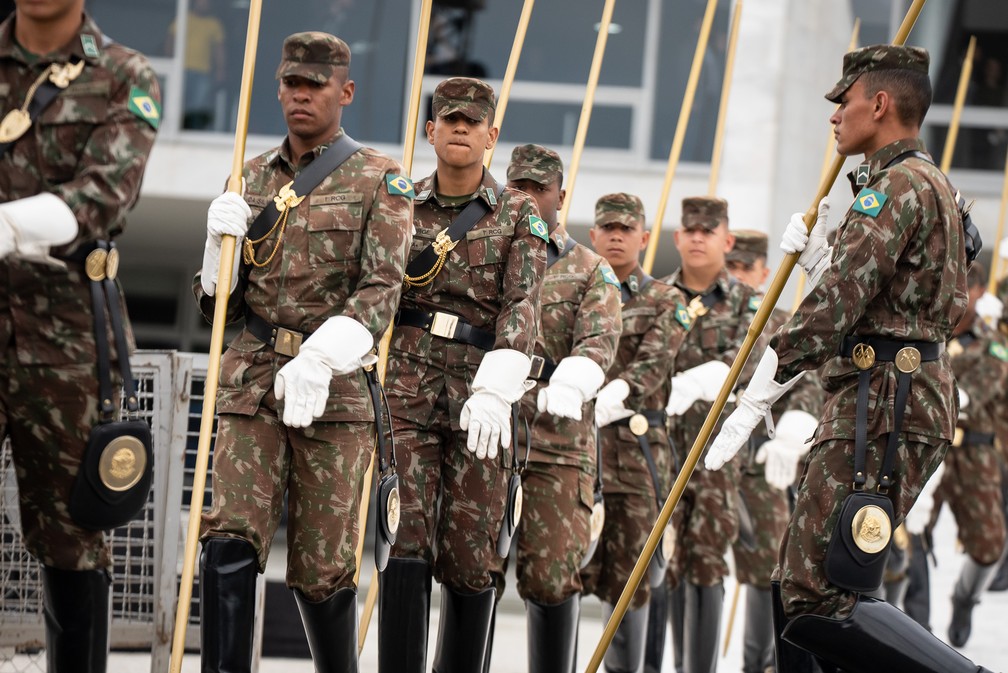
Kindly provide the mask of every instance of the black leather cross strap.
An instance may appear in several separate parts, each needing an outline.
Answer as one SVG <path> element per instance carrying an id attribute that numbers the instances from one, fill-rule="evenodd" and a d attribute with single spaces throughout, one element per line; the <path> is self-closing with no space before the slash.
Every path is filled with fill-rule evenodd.
<path id="1" fill-rule="evenodd" d="M 129 360 L 128 345 L 126 341 L 124 323 L 121 311 L 121 300 L 117 285 L 113 279 L 106 277 L 100 281 L 90 280 L 90 286 L 93 309 L 99 384 L 99 405 L 102 420 L 110 420 L 115 412 L 111 374 L 110 346 L 107 339 L 108 325 L 110 321 L 122 378 L 122 384 L 128 414 L 135 414 L 140 410 Z M 96 248 L 108 251 L 115 248 L 114 243 L 103 241 L 96 241 Z"/>
<path id="2" fill-rule="evenodd" d="M 651 476 L 655 492 L 656 500 L 660 509 L 664 499 L 662 487 L 655 460 L 651 451 L 646 433 L 636 437 Z M 665 427 L 667 416 L 665 410 L 645 410 L 638 413 L 647 419 L 649 427 Z M 632 416 L 612 423 L 615 426 L 629 426 Z"/>
<path id="3" fill-rule="evenodd" d="M 39 85 L 28 107 L 27 112 L 32 125 L 33 125 L 44 110 L 57 96 L 63 90 L 47 78 Z M 23 135 L 12 141 L 4 143 L 0 143 L 0 158 L 4 155 L 9 148 L 24 136 Z M 80 57 L 75 55 L 70 58 L 70 64 L 76 65 L 81 61 Z"/>
<path id="4" fill-rule="evenodd" d="M 395 324 L 419 328 L 441 337 L 468 344 L 484 350 L 492 350 L 497 336 L 491 331 L 475 327 L 460 317 L 444 312 L 432 312 L 406 307 L 400 307 L 396 314 Z M 448 325 L 447 332 L 441 329 L 440 324 Z"/>

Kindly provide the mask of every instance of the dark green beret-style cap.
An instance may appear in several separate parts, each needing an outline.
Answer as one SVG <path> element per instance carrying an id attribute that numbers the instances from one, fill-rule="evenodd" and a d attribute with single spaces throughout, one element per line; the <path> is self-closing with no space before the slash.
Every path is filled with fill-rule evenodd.
<path id="1" fill-rule="evenodd" d="M 282 49 L 282 59 L 276 74 L 276 79 L 292 76 L 298 76 L 323 85 L 334 74 L 336 67 L 348 67 L 350 63 L 350 49 L 344 41 L 333 35 L 324 32 L 311 31 L 292 34 L 285 39 Z"/>
<path id="2" fill-rule="evenodd" d="M 494 91 L 489 85 L 479 79 L 464 77 L 456 77 L 447 79 L 438 84 L 433 95 L 432 108 L 436 117 L 444 117 L 456 112 L 460 112 L 471 119 L 481 121 L 495 108 Z"/>
<path id="3" fill-rule="evenodd" d="M 905 70 L 928 73 L 929 55 L 924 48 L 892 45 L 876 45 L 860 48 L 844 55 L 842 77 L 824 97 L 834 103 L 839 103 L 844 92 L 863 74 L 868 72 L 890 70 Z"/>
<path id="4" fill-rule="evenodd" d="M 535 144 L 525 144 L 514 148 L 507 171 L 507 177 L 508 181 L 526 179 L 531 180 L 543 185 L 551 184 L 563 173 L 563 164 L 557 152 L 543 146 Z"/>

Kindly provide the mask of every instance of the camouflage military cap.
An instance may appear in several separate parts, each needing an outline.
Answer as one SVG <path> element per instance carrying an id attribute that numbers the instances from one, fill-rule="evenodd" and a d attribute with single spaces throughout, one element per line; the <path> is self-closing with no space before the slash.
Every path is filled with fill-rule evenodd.
<path id="1" fill-rule="evenodd" d="M 638 225 L 643 228 L 645 224 L 644 208 L 641 199 L 635 195 L 624 193 L 615 193 L 600 197 L 596 203 L 595 210 L 595 224 L 599 225 L 617 222 L 630 226 Z"/>
<path id="2" fill-rule="evenodd" d="M 761 231 L 749 229 L 732 230 L 735 240 L 733 248 L 726 254 L 726 261 L 736 261 L 750 266 L 758 259 L 765 259 L 768 254 L 768 235 Z"/>
<path id="3" fill-rule="evenodd" d="M 456 112 L 460 112 L 471 119 L 481 122 L 495 106 L 494 91 L 489 85 L 479 79 L 463 77 L 456 77 L 444 80 L 437 85 L 433 97 L 432 107 L 434 114 L 438 117 L 444 117 Z"/>
<path id="4" fill-rule="evenodd" d="M 728 218 L 727 209 L 728 205 L 726 200 L 711 196 L 684 197 L 682 204 L 682 217 L 681 224 L 683 229 L 691 229 L 699 226 L 712 231 L 721 223 L 727 224 Z"/>
<path id="5" fill-rule="evenodd" d="M 527 179 L 545 185 L 551 184 L 563 174 L 563 164 L 558 154 L 552 150 L 537 144 L 526 144 L 514 148 L 507 171 L 507 177 L 508 181 Z"/>
<path id="6" fill-rule="evenodd" d="M 924 48 L 889 45 L 875 45 L 861 48 L 850 52 L 844 55 L 842 77 L 832 89 L 825 94 L 825 98 L 838 104 L 842 95 L 861 75 L 868 72 L 890 70 L 906 70 L 928 74 L 929 54 Z"/>
<path id="7" fill-rule="evenodd" d="M 282 49 L 282 60 L 275 75 L 277 79 L 290 76 L 298 76 L 323 85 L 334 74 L 336 67 L 349 67 L 351 57 L 348 45 L 338 37 L 322 32 L 310 31 L 292 34 L 285 39 Z"/>

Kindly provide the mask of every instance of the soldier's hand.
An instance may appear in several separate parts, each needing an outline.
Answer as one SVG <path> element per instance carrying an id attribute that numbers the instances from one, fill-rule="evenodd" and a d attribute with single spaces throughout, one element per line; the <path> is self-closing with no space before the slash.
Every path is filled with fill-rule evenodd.
<path id="1" fill-rule="evenodd" d="M 829 210 L 829 204 L 828 197 L 823 197 L 818 206 L 817 219 L 810 233 L 806 228 L 804 221 L 804 213 L 794 213 L 788 223 L 780 244 L 780 249 L 787 254 L 798 253 L 798 263 L 805 271 L 811 285 L 815 285 L 822 274 L 829 265 L 832 252 L 831 248 L 827 245 L 826 234 L 826 221 Z"/>
<path id="2" fill-rule="evenodd" d="M 469 451 L 475 453 L 477 458 L 496 458 L 500 446 L 507 446 L 511 441 L 511 405 L 519 400 L 527 389 L 526 380 L 531 370 L 531 359 L 523 353 L 510 349 L 496 349 L 486 353 L 473 379 L 471 395 L 464 405 L 459 420 L 461 429 L 468 432 L 466 447 Z"/>
<path id="3" fill-rule="evenodd" d="M 669 398 L 666 408 L 666 413 L 671 416 L 678 416 L 684 414 L 695 402 L 702 400 L 710 402 L 715 399 L 730 371 L 730 367 L 722 361 L 714 360 L 697 366 L 674 375 L 671 380 L 671 389 Z"/>
<path id="4" fill-rule="evenodd" d="M 201 273 L 201 285 L 207 295 L 212 296 L 216 294 L 217 280 L 220 267 L 221 239 L 223 235 L 231 235 L 237 238 L 233 259 L 229 291 L 233 291 L 237 283 L 240 261 L 241 241 L 248 229 L 251 209 L 241 196 L 233 192 L 226 192 L 213 200 L 209 206 L 207 220 L 207 238 L 205 244 L 203 262 Z"/>
<path id="5" fill-rule="evenodd" d="M 782 415 L 776 427 L 775 437 L 762 445 L 756 456 L 756 462 L 765 464 L 764 477 L 770 486 L 783 490 L 795 482 L 798 464 L 807 453 L 810 447 L 809 443 L 819 422 L 812 415 L 800 410 L 789 410 Z"/>
<path id="6" fill-rule="evenodd" d="M 540 413 L 545 413 L 580 421 L 582 417 L 584 403 L 595 397 L 604 379 L 604 372 L 592 359 L 582 356 L 570 356 L 561 360 L 550 378 L 549 385 L 539 391 L 537 399 L 537 408 Z"/>
<path id="7" fill-rule="evenodd" d="M 0 259 L 14 253 L 28 261 L 61 266 L 65 265 L 48 254 L 52 247 L 72 242 L 78 234 L 79 226 L 74 213 L 63 200 L 54 194 L 46 192 L 0 204 Z"/>
<path id="8" fill-rule="evenodd" d="M 294 358 L 278 371 L 274 384 L 274 392 L 278 401 L 285 401 L 282 419 L 284 424 L 293 428 L 302 428 L 307 427 L 324 412 L 329 392 L 332 370 L 325 366 L 319 366 L 308 359 L 303 359 L 299 356 Z"/>
<path id="9" fill-rule="evenodd" d="M 989 292 L 985 292 L 977 301 L 975 306 L 975 310 L 978 316 L 991 326 L 996 326 L 998 322 L 1002 317 L 1004 308 L 1003 303 L 994 295 Z"/>
<path id="10" fill-rule="evenodd" d="M 633 415 L 633 411 L 626 408 L 624 402 L 629 395 L 629 385 L 625 380 L 617 378 L 611 381 L 601 389 L 596 397 L 595 408 L 595 417 L 596 425 L 600 428 Z"/>

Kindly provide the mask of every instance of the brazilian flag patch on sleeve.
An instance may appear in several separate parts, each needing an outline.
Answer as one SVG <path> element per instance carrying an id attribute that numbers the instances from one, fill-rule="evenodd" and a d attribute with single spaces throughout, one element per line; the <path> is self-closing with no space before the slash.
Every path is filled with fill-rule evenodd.
<path id="1" fill-rule="evenodd" d="M 388 193 L 395 195 L 399 195 L 414 199 L 416 195 L 414 190 L 414 186 L 411 180 L 405 176 L 389 174 L 386 177 L 386 181 Z"/>
<path id="2" fill-rule="evenodd" d="M 532 215 L 529 218 L 529 226 L 532 233 L 537 236 L 548 242 L 549 241 L 548 228 L 544 220 L 536 216 Z"/>
<path id="3" fill-rule="evenodd" d="M 690 314 L 686 307 L 678 303 L 675 312 L 675 316 L 677 320 L 684 328 L 689 329 L 692 324 L 692 319 Z"/>
<path id="4" fill-rule="evenodd" d="M 1008 349 L 1003 344 L 996 342 L 992 342 L 989 349 L 989 353 L 996 358 L 1003 361 L 1008 361 Z"/>
<path id="5" fill-rule="evenodd" d="M 150 124 L 153 129 L 158 129 L 161 118 L 161 109 L 159 104 L 145 91 L 135 86 L 132 86 L 128 98 L 128 109 L 137 116 Z"/>
<path id="6" fill-rule="evenodd" d="M 853 210 L 867 215 L 874 218 L 880 212 L 888 197 L 881 193 L 864 187 L 855 198 Z"/>
<path id="7" fill-rule="evenodd" d="M 600 265 L 599 268 L 603 281 L 609 284 L 614 285 L 617 289 L 620 288 L 620 281 L 611 268 L 607 265 Z"/>

